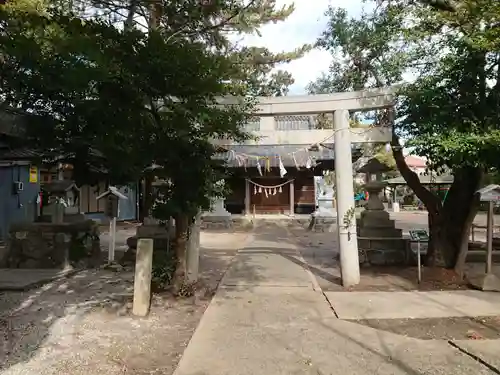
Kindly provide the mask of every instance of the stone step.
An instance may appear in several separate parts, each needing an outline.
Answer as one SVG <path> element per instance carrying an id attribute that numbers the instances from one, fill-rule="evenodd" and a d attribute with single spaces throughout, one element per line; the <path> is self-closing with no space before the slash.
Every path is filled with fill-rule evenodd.
<path id="1" fill-rule="evenodd" d="M 229 229 L 233 227 L 233 222 L 230 217 L 207 216 L 203 216 L 201 220 L 201 229 L 206 230 L 216 230 Z"/>
<path id="2" fill-rule="evenodd" d="M 311 229 L 316 232 L 333 232 L 337 231 L 337 219 L 334 217 L 326 218 L 328 217 L 316 217 L 314 223 L 314 225 Z"/>

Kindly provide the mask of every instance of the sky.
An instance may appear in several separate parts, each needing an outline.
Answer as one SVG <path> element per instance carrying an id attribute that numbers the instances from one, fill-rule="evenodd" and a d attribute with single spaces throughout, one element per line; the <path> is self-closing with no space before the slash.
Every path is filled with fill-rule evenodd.
<path id="1" fill-rule="evenodd" d="M 354 17 L 360 14 L 362 7 L 362 0 L 277 0 L 278 7 L 295 3 L 295 11 L 285 21 L 275 24 L 267 24 L 260 29 L 261 37 L 257 35 L 249 35 L 242 38 L 241 43 L 250 46 L 260 46 L 265 47 L 274 52 L 290 51 L 304 44 L 314 43 L 326 28 L 327 19 L 324 14 L 330 5 L 347 9 L 350 15 Z M 296 95 L 305 94 L 305 88 L 309 82 L 313 81 L 328 69 L 333 57 L 327 52 L 322 50 L 314 49 L 302 58 L 277 68 L 289 71 L 295 79 L 294 85 L 290 87 L 289 95 Z"/>

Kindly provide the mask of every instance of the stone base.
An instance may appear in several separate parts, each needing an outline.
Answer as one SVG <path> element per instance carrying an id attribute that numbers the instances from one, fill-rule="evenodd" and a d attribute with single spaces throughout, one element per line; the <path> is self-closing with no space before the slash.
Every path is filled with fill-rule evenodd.
<path id="1" fill-rule="evenodd" d="M 172 232 L 169 234 L 166 227 L 161 225 L 155 224 L 144 224 L 136 228 L 136 235 L 127 239 L 127 245 L 132 249 L 136 249 L 137 245 L 138 239 L 145 238 L 153 238 L 153 250 L 165 250 L 169 248 L 169 245 L 175 234 Z M 174 230 L 172 227 L 172 231 Z"/>
<path id="2" fill-rule="evenodd" d="M 394 221 L 390 219 L 389 213 L 380 209 L 367 209 L 361 213 L 361 218 L 357 220 L 358 244 L 360 263 L 366 263 L 374 265 L 388 265 L 403 264 L 407 262 L 407 242 L 402 237 L 402 230 L 395 227 Z"/>
<path id="3" fill-rule="evenodd" d="M 404 264 L 408 261 L 407 256 L 407 240 L 402 238 L 400 239 L 370 239 L 358 238 L 359 260 L 361 264 L 366 263 L 372 265 L 393 265 Z"/>
<path id="4" fill-rule="evenodd" d="M 375 221 L 391 221 L 390 216 L 388 212 L 381 210 L 368 210 L 366 209 L 361 212 L 360 217 L 362 221 L 371 219 Z"/>
<path id="5" fill-rule="evenodd" d="M 363 227 L 384 228 L 395 228 L 395 224 L 394 220 L 388 219 L 383 219 L 376 217 L 372 217 L 366 216 L 363 218 L 357 219 L 356 222 L 358 227 Z"/>
<path id="6" fill-rule="evenodd" d="M 360 227 L 357 231 L 359 236 L 362 237 L 387 238 L 402 238 L 402 230 L 397 228 L 381 227 Z"/>
<path id="7" fill-rule="evenodd" d="M 102 260 L 101 255 L 99 232 L 99 226 L 91 220 L 72 223 L 23 223 L 11 224 L 7 246 L 0 267 L 5 268 L 40 269 L 65 269 L 70 266 L 77 268 L 99 266 Z"/>
<path id="8" fill-rule="evenodd" d="M 328 216 L 315 216 L 314 221 L 314 223 L 310 229 L 316 232 L 336 232 L 337 230 L 337 219 L 336 217 Z"/>
<path id="9" fill-rule="evenodd" d="M 474 287 L 480 290 L 485 291 L 491 291 L 500 292 L 500 278 L 492 273 L 488 273 L 490 274 L 485 274 L 480 276 L 474 277 L 469 279 L 469 283 Z"/>
<path id="10" fill-rule="evenodd" d="M 201 222 L 201 229 L 215 230 L 219 230 L 228 229 L 232 228 L 232 220 L 231 216 L 227 217 L 228 216 L 219 216 L 207 215 L 202 217 Z"/>

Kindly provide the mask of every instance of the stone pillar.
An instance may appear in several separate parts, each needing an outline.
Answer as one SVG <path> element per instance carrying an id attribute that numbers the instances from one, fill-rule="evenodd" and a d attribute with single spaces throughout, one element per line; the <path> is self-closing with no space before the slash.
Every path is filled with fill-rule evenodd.
<path id="1" fill-rule="evenodd" d="M 294 198 L 294 182 L 293 180 L 289 183 L 290 195 L 290 216 L 294 216 L 295 196 Z"/>
<path id="2" fill-rule="evenodd" d="M 245 200 L 244 202 L 245 206 L 245 210 L 244 214 L 248 216 L 249 214 L 250 216 L 250 196 L 251 192 L 250 188 L 250 183 L 246 178 L 245 183 Z"/>
<path id="3" fill-rule="evenodd" d="M 153 260 L 153 239 L 139 239 L 137 246 L 136 260 L 134 284 L 134 292 L 132 313 L 137 316 L 143 317 L 147 315 L 150 307 L 151 293 L 152 264 Z"/>
<path id="4" fill-rule="evenodd" d="M 356 224 L 353 182 L 353 172 L 351 146 L 349 124 L 349 112 L 346 110 L 339 110 L 334 112 L 334 132 L 335 169 L 337 212 L 337 219 L 338 237 L 341 267 L 342 283 L 345 288 L 360 283 L 360 270 L 357 241 Z"/>
<path id="5" fill-rule="evenodd" d="M 51 222 L 54 223 L 62 223 L 64 220 L 64 215 L 65 207 L 60 198 L 56 198 L 58 199 L 52 203 L 51 206 Z"/>
<path id="6" fill-rule="evenodd" d="M 393 198 L 392 196 L 393 202 L 392 204 L 393 212 L 397 213 L 400 212 L 400 208 L 399 203 L 397 199 L 397 187 L 396 185 L 393 189 Z"/>

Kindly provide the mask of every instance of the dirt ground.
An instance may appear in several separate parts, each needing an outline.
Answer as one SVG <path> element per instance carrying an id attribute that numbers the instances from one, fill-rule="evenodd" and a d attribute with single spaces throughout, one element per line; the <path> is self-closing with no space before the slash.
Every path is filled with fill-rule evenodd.
<path id="1" fill-rule="evenodd" d="M 425 291 L 448 290 L 455 290 L 468 289 L 469 287 L 466 281 L 461 280 L 457 274 L 452 270 L 448 270 L 440 268 L 422 268 L 422 282 L 418 283 L 417 277 L 418 267 L 398 267 L 370 266 L 361 269 L 361 281 L 359 285 L 345 290 L 350 291 L 407 291 L 416 290 Z"/>
<path id="2" fill-rule="evenodd" d="M 423 291 L 442 290 L 461 290 L 470 288 L 466 280 L 461 280 L 454 271 L 441 268 L 434 268 L 422 267 L 422 282 L 418 284 L 417 275 L 418 268 L 414 266 L 379 266 L 363 265 L 360 270 L 361 280 L 359 284 L 354 287 L 347 289 L 342 287 L 341 282 L 340 264 L 338 256 L 336 233 L 320 233 L 294 229 L 290 231 L 292 240 L 297 244 L 310 270 L 315 276 L 323 291 L 380 291 L 384 292 L 393 291 L 408 291 L 419 290 Z M 468 263 L 465 270 L 466 274 L 477 274 L 484 271 L 484 263 Z M 495 265 L 494 272 L 500 274 L 500 265 Z"/>
<path id="3" fill-rule="evenodd" d="M 463 340 L 500 339 L 500 316 L 488 317 L 458 317 L 438 318 L 416 319 L 385 319 L 379 320 L 375 319 L 367 320 L 352 320 L 352 322 L 365 325 L 373 328 L 386 331 L 397 334 L 420 339 L 429 340 L 433 339 L 446 340 Z"/>
<path id="4" fill-rule="evenodd" d="M 200 266 L 201 285 L 195 297 L 179 300 L 167 294 L 153 296 L 150 316 L 141 320 L 130 315 L 133 286 L 133 271 L 127 268 L 119 271 L 105 270 L 85 270 L 69 278 L 55 281 L 40 288 L 26 292 L 10 292 L 0 294 L 0 332 L 2 343 L 0 347 L 0 375 L 58 375 L 62 374 L 81 375 L 139 375 L 172 374 L 202 315 L 209 303 L 217 284 L 222 277 L 237 249 L 245 244 L 249 235 L 240 233 L 202 233 L 201 240 L 202 244 Z"/>

